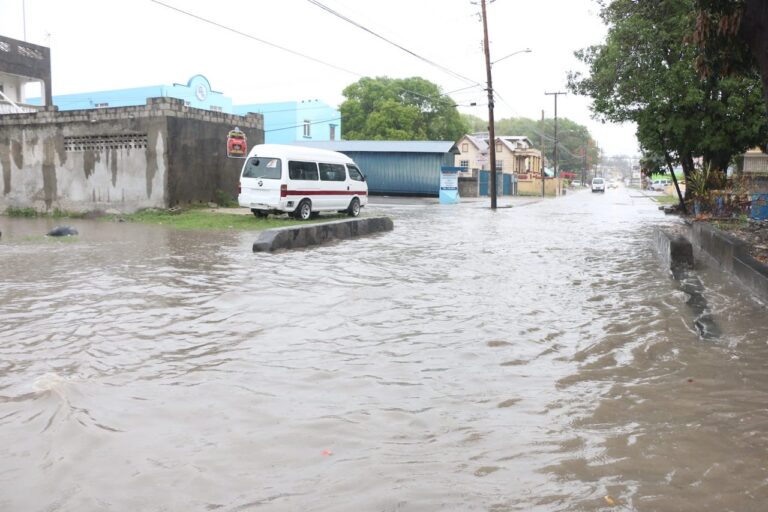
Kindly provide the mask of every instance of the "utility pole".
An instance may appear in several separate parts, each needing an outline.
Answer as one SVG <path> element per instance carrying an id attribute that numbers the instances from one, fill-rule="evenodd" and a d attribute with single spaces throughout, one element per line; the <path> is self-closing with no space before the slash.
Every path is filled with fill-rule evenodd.
<path id="1" fill-rule="evenodd" d="M 559 95 L 564 95 L 568 93 L 562 92 L 545 92 L 545 95 L 554 95 L 554 177 L 557 178 L 558 176 L 558 133 L 557 100 Z"/>
<path id="2" fill-rule="evenodd" d="M 544 111 L 542 108 L 541 121 L 541 129 L 540 133 L 541 147 L 541 157 L 540 170 L 542 186 L 541 187 L 541 195 L 543 199 L 545 196 L 545 174 L 544 170 L 545 164 L 545 149 L 544 128 L 544 124 L 545 116 Z"/>
<path id="3" fill-rule="evenodd" d="M 26 15 L 25 0 L 22 0 L 22 4 L 23 24 L 23 33 L 25 43 L 27 41 L 26 26 Z"/>
<path id="4" fill-rule="evenodd" d="M 581 182 L 583 187 L 586 183 L 586 173 L 588 165 L 588 159 L 587 155 L 588 147 L 588 138 L 585 137 L 584 142 L 583 168 L 582 174 L 582 178 Z"/>
<path id="5" fill-rule="evenodd" d="M 489 119 L 489 137 L 490 161 L 490 179 L 491 209 L 497 209 L 497 191 L 496 168 L 496 162 L 494 118 L 494 104 L 491 67 L 488 32 L 486 8 L 486 0 L 481 0 L 482 16 L 484 35 L 484 48 L 486 64 Z"/>

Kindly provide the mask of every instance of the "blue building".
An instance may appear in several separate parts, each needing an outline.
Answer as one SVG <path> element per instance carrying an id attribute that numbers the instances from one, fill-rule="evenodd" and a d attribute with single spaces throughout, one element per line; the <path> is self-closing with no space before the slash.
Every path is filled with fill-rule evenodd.
<path id="1" fill-rule="evenodd" d="M 341 117 L 339 111 L 318 100 L 306 100 L 277 103 L 263 103 L 234 106 L 234 113 L 241 115 L 249 113 L 261 113 L 264 117 L 265 143 L 291 144 L 297 141 L 335 141 L 341 139 Z"/>
<path id="2" fill-rule="evenodd" d="M 208 80 L 203 75 L 195 75 L 188 80 L 187 84 L 159 85 L 125 89 L 91 92 L 53 96 L 53 103 L 62 111 L 96 108 L 119 107 L 145 105 L 148 98 L 163 97 L 170 97 L 183 100 L 186 106 L 225 113 L 233 113 L 232 100 L 225 96 L 221 92 L 213 91 Z"/>
<path id="3" fill-rule="evenodd" d="M 454 158 L 458 151 L 453 141 L 299 141 L 294 144 L 342 152 L 353 159 L 360 167 L 366 177 L 370 194 L 387 195 L 438 196 L 440 188 L 441 166 L 454 166 Z"/>
<path id="4" fill-rule="evenodd" d="M 298 141 L 333 141 L 341 138 L 341 117 L 338 110 L 319 100 L 310 100 L 273 103 L 257 103 L 241 105 L 233 105 L 232 99 L 217 91 L 213 90 L 207 78 L 199 74 L 190 78 L 186 84 L 161 85 L 53 96 L 53 103 L 60 111 L 145 105 L 148 98 L 169 97 L 183 100 L 188 107 L 232 114 L 245 115 L 250 112 L 264 114 L 265 142 L 288 144 Z M 28 100 L 31 105 L 40 104 L 40 98 Z"/>

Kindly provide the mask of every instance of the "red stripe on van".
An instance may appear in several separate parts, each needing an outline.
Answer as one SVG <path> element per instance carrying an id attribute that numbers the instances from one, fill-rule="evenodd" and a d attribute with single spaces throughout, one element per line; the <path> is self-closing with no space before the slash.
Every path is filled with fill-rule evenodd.
<path id="1" fill-rule="evenodd" d="M 316 190 L 312 191 L 306 190 L 289 190 L 285 193 L 289 196 L 294 196 L 299 195 L 303 196 L 332 195 L 367 195 L 367 191 L 320 191 Z"/>

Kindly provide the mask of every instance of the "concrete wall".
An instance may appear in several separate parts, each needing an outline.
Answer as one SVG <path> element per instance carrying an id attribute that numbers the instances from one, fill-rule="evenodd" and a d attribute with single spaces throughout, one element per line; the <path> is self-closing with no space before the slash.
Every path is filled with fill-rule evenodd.
<path id="1" fill-rule="evenodd" d="M 541 179 L 531 179 L 529 180 L 520 180 L 518 183 L 518 195 L 523 196 L 541 196 Z M 545 180 L 545 196 L 552 196 L 554 197 L 562 195 L 563 191 L 563 184 L 561 179 L 549 178 Z"/>
<path id="2" fill-rule="evenodd" d="M 236 125 L 247 133 L 249 146 L 263 141 L 262 119 L 259 115 L 243 117 L 188 108 L 179 100 L 168 98 L 153 98 L 143 106 L 58 112 L 51 107 L 37 113 L 0 116 L 0 168 L 2 172 L 2 193 L 0 197 L 0 211 L 13 207 L 32 207 L 42 211 L 57 209 L 76 211 L 116 209 L 127 212 L 148 207 L 162 208 L 182 203 L 213 200 L 218 188 L 234 196 L 237 189 L 237 174 L 244 160 L 226 158 L 226 133 Z"/>

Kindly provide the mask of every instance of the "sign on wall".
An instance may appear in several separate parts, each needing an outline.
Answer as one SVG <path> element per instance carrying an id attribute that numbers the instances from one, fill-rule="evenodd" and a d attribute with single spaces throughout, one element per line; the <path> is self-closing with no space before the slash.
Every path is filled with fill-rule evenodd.
<path id="1" fill-rule="evenodd" d="M 247 155 L 247 141 L 246 134 L 236 127 L 228 132 L 227 141 L 227 158 L 245 158 Z"/>

